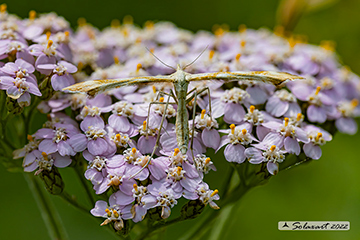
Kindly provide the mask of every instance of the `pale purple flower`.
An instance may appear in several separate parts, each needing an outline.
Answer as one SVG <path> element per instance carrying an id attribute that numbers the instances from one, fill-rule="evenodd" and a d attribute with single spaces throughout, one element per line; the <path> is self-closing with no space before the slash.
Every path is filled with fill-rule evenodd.
<path id="1" fill-rule="evenodd" d="M 160 206 L 162 207 L 161 218 L 165 219 L 169 217 L 171 213 L 171 208 L 172 208 L 177 204 L 176 197 L 176 196 L 180 197 L 181 195 L 180 196 L 174 192 L 171 188 L 167 188 L 162 182 L 155 181 L 147 187 L 151 195 L 156 198 L 156 200 L 155 205 L 153 201 L 148 201 L 148 204 L 150 204 L 155 207 Z"/>
<path id="2" fill-rule="evenodd" d="M 44 152 L 40 152 L 39 150 L 35 150 L 31 152 L 32 154 L 28 154 L 28 157 L 24 159 L 23 165 L 25 173 L 26 172 L 31 172 L 37 169 L 38 169 L 35 173 L 35 175 L 39 174 L 40 172 L 45 170 L 47 171 L 51 171 L 52 167 L 55 166 L 61 168 L 67 167 L 67 166 L 71 164 L 72 160 L 69 156 L 62 156 L 58 153 L 50 154 L 49 155 Z"/>
<path id="3" fill-rule="evenodd" d="M 341 132 L 353 135 L 357 132 L 358 127 L 356 121 L 352 118 L 360 116 L 360 111 L 359 100 L 355 99 L 354 99 L 350 101 L 343 101 L 339 103 L 337 108 L 339 112 L 340 116 L 337 120 L 336 118 L 335 124 L 338 130 Z"/>
<path id="4" fill-rule="evenodd" d="M 241 104 L 248 104 L 247 100 L 251 97 L 246 91 L 235 87 L 230 90 L 226 90 L 220 99 L 216 99 L 212 101 L 212 114 L 215 119 L 223 115 L 224 115 L 224 121 L 228 123 L 232 123 L 237 124 L 241 122 L 246 114 L 244 108 Z"/>
<path id="5" fill-rule="evenodd" d="M 331 141 L 332 137 L 329 133 L 322 129 L 313 125 L 308 125 L 304 127 L 304 129 L 307 133 L 308 134 L 309 142 L 304 144 L 303 149 L 306 156 L 316 160 L 320 158 L 322 153 L 320 146 L 324 145 L 327 141 Z"/>
<path id="6" fill-rule="evenodd" d="M 259 144 L 254 145 L 262 149 L 269 146 L 274 145 L 278 146 L 280 149 L 283 145 L 287 152 L 292 153 L 299 155 L 301 150 L 300 148 L 299 141 L 305 143 L 309 142 L 306 132 L 302 129 L 291 124 L 289 118 L 285 118 L 283 123 L 273 122 L 267 122 L 262 125 L 277 132 L 271 132 L 266 135 L 264 139 Z"/>
<path id="7" fill-rule="evenodd" d="M 275 145 L 271 145 L 271 146 L 261 149 L 261 150 L 257 148 L 253 147 L 247 148 L 245 152 L 246 157 L 250 163 L 255 164 L 259 164 L 263 162 L 267 162 L 267 168 L 270 174 L 275 175 L 278 173 L 279 169 L 279 163 L 283 162 L 285 158 L 285 151 L 279 150 L 279 148 Z"/>
<path id="8" fill-rule="evenodd" d="M 55 91 L 59 91 L 66 87 L 71 85 L 75 83 L 75 81 L 72 75 L 71 74 L 76 72 L 77 71 L 77 67 L 70 63 L 65 61 L 59 61 L 58 63 L 54 64 L 38 64 L 37 67 L 38 70 L 52 70 L 53 74 L 51 78 L 51 81 L 52 87 Z"/>
<path id="9" fill-rule="evenodd" d="M 220 137 L 219 132 L 215 129 L 213 128 L 218 128 L 218 124 L 216 120 L 214 118 L 209 116 L 210 115 L 205 114 L 206 110 L 204 108 L 201 113 L 201 115 L 197 115 L 195 118 L 195 127 L 198 129 L 202 130 L 201 134 L 201 138 L 203 143 L 206 147 L 210 147 L 214 149 L 217 149 L 220 143 Z"/>
<path id="10" fill-rule="evenodd" d="M 226 145 L 224 152 L 225 159 L 229 162 L 234 162 L 239 164 L 244 162 L 246 158 L 244 154 L 245 148 L 244 146 L 250 145 L 253 141 L 259 141 L 250 134 L 253 127 L 249 124 L 245 124 L 237 126 L 231 123 L 230 130 L 222 131 L 228 133 L 228 135 L 226 135 L 221 138 L 221 142 L 218 150 Z"/>
<path id="11" fill-rule="evenodd" d="M 283 89 L 275 92 L 268 100 L 266 104 L 266 111 L 272 115 L 276 117 L 284 116 L 288 117 L 292 115 L 296 115 L 297 113 L 301 113 L 301 110 L 294 95 Z"/>
<path id="12" fill-rule="evenodd" d="M 73 136 L 81 132 L 74 126 L 70 124 L 66 124 L 56 123 L 52 129 L 47 128 L 43 128 L 38 130 L 35 135 L 38 139 L 42 139 L 39 145 L 39 151 L 49 154 L 57 152 L 62 156 L 70 155 L 73 156 L 77 153 L 71 145 L 72 141 L 69 141 Z"/>
<path id="13" fill-rule="evenodd" d="M 131 212 L 131 205 L 123 206 L 119 206 L 116 202 L 117 198 L 114 193 L 110 196 L 109 201 L 109 205 L 104 201 L 100 200 L 96 202 L 95 207 L 90 211 L 93 216 L 105 218 L 104 222 L 100 224 L 101 226 L 109 224 L 110 222 L 114 222 L 114 228 L 119 231 L 124 227 L 123 218 L 124 220 L 128 219 L 132 219 L 133 218 L 133 214 Z"/>
<path id="14" fill-rule="evenodd" d="M 14 78 L 9 76 L 1 76 L 0 79 L 0 89 L 6 90 L 7 96 L 13 99 L 16 99 L 20 106 L 29 106 L 30 104 L 31 98 L 30 93 L 36 95 L 36 96 L 40 96 L 42 95 L 38 88 L 37 84 L 35 84 L 31 81 L 27 81 L 26 78 L 17 78 L 19 77 Z"/>

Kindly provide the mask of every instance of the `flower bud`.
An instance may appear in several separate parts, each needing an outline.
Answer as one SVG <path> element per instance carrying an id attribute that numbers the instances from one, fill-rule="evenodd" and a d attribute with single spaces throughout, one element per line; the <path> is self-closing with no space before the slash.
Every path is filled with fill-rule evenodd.
<path id="1" fill-rule="evenodd" d="M 44 181 L 45 185 L 46 188 L 48 192 L 54 195 L 58 195 L 61 194 L 64 188 L 64 183 L 60 174 L 58 170 L 55 166 L 53 166 L 50 171 L 43 169 L 39 174 L 40 178 Z"/>
<path id="2" fill-rule="evenodd" d="M 185 219 L 192 219 L 198 217 L 202 212 L 205 206 L 201 201 L 197 200 L 191 200 L 184 205 L 181 210 L 181 216 Z"/>

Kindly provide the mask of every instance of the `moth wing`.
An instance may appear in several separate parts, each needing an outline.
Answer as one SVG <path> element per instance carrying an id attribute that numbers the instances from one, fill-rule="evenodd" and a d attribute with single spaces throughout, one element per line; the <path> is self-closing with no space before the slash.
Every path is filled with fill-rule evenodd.
<path id="1" fill-rule="evenodd" d="M 85 93 L 90 96 L 94 96 L 100 93 L 116 88 L 138 84 L 154 83 L 159 82 L 174 82 L 170 76 L 149 76 L 145 77 L 138 77 L 119 79 L 112 79 L 94 80 L 77 83 L 61 90 L 65 92 L 76 93 Z"/>
<path id="2" fill-rule="evenodd" d="M 189 75 L 188 80 L 190 81 L 213 80 L 218 80 L 231 81 L 242 80 L 259 81 L 267 83 L 271 83 L 276 86 L 280 85 L 286 81 L 291 81 L 299 79 L 304 79 L 303 77 L 295 75 L 290 74 L 285 72 L 265 71 L 248 71 L 250 72 L 242 71 L 235 72 L 219 72 L 199 74 L 193 74 Z"/>

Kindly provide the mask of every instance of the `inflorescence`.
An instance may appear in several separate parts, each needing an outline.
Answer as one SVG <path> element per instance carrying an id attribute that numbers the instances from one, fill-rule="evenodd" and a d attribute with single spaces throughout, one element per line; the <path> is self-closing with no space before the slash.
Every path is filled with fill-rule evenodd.
<path id="1" fill-rule="evenodd" d="M 43 100 L 37 107 L 43 113 L 48 114 L 48 120 L 40 129 L 28 136 L 29 143 L 21 149 L 14 151 L 14 158 L 23 158 L 24 171 L 40 174 L 55 167 L 65 168 L 75 161 L 87 161 L 88 165 L 85 176 L 93 185 L 96 194 L 109 193 L 109 202 L 97 201 L 91 212 L 94 216 L 106 218 L 102 225 L 112 222 L 118 231 L 123 227 L 123 220 L 142 221 L 150 209 L 160 206 L 162 218 L 168 218 L 179 197 L 196 200 L 215 209 L 219 208 L 214 201 L 219 199 L 218 190 L 211 190 L 203 177 L 211 170 L 216 171 L 214 160 L 206 156 L 208 148 L 212 148 L 229 162 L 240 164 L 246 161 L 252 164 L 263 164 L 270 174 L 276 175 L 287 156 L 305 154 L 308 159 L 318 159 L 322 156 L 320 146 L 332 140 L 332 135 L 336 130 L 348 134 L 356 134 L 357 125 L 353 118 L 359 116 L 360 79 L 346 67 L 340 65 L 335 52 L 325 43 L 320 46 L 310 45 L 295 36 L 288 37 L 264 29 L 254 30 L 241 27 L 238 32 L 230 32 L 219 27 L 214 34 L 203 30 L 195 33 L 179 28 L 168 22 L 147 22 L 144 28 L 140 28 L 127 19 L 122 25 L 115 24 L 101 31 L 82 20 L 75 32 L 71 29 L 68 22 L 54 13 L 37 15 L 33 10 L 28 19 L 21 19 L 6 12 L 6 7 L 2 6 L 0 16 L 0 89 L 6 92 L 9 112 L 19 113 L 37 97 Z M 172 70 L 161 64 L 146 50 L 145 45 L 160 59 L 170 65 L 184 65 L 196 58 L 199 52 L 208 47 L 203 55 L 187 69 L 192 73 L 227 71 L 249 71 L 266 70 L 287 72 L 303 76 L 306 80 L 290 82 L 282 89 L 263 83 L 244 81 L 223 85 L 222 81 L 192 82 L 189 89 L 207 87 L 211 89 L 211 116 L 209 109 L 209 97 L 205 92 L 198 97 L 196 106 L 189 102 L 189 113 L 196 107 L 195 127 L 190 113 L 189 125 L 196 130 L 189 138 L 193 141 L 194 157 L 189 150 L 185 156 L 178 150 L 174 127 L 177 106 L 172 104 L 165 110 L 165 105 L 153 104 L 148 114 L 149 103 L 154 101 L 160 91 L 168 92 L 172 86 L 165 84 L 146 86 L 128 86 L 113 90 L 90 99 L 81 94 L 65 94 L 61 89 L 75 83 L 88 80 L 169 74 Z M 146 164 L 154 148 L 163 114 L 166 115 L 160 139 L 160 146 L 146 168 L 134 177 L 130 178 Z"/>

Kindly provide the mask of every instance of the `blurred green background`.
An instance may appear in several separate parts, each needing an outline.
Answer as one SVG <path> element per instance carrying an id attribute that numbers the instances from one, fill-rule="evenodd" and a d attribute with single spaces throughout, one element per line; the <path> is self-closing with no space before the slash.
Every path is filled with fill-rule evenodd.
<path id="1" fill-rule="evenodd" d="M 205 239 L 211 239 L 295 239 L 360 239 L 360 191 L 359 187 L 360 177 L 360 164 L 357 149 L 360 143 L 360 134 L 353 136 L 336 134 L 334 140 L 323 147 L 323 155 L 320 160 L 286 171 L 281 172 L 266 185 L 252 190 L 231 210 L 232 217 L 230 222 L 221 222 L 221 218 L 217 224 L 226 224 L 221 233 L 213 231 Z M 100 1 L 90 0 L 72 1 L 68 0 L 56 1 L 42 1 L 13 0 L 4 2 L 8 5 L 8 11 L 26 18 L 29 11 L 46 12 L 54 11 L 68 20 L 74 28 L 78 18 L 83 17 L 96 26 L 102 28 L 109 25 L 112 19 L 120 19 L 129 14 L 133 16 L 136 24 L 142 25 L 147 20 L 170 20 L 180 27 L 195 31 L 201 29 L 210 30 L 214 24 L 228 24 L 232 30 L 236 30 L 239 24 L 245 23 L 249 28 L 267 27 L 273 29 L 276 24 L 276 11 L 280 1 L 276 0 L 260 0 L 244 1 L 240 0 L 158 1 L 114 1 L 106 0 Z M 305 13 L 295 28 L 295 33 L 307 35 L 311 43 L 317 44 L 322 40 L 334 40 L 337 44 L 337 50 L 343 63 L 351 67 L 354 72 L 360 74 L 360 16 L 360 0 L 326 0 L 326 4 Z M 23 239 L 31 239 L 44 240 L 49 238 L 39 211 L 22 174 L 8 172 L 0 164 L 0 184 L 2 192 L 0 200 L 0 239 L 12 240 Z M 99 226 L 99 219 L 92 218 L 70 206 L 57 197 L 51 196 L 68 231 L 69 239 L 117 239 L 105 229 Z M 277 222 L 282 220 L 351 221 L 351 230 L 344 232 L 282 232 L 277 230 Z M 85 194 L 77 189 L 75 173 L 70 169 L 61 170 L 67 190 L 80 196 Z M 195 219 L 171 227 L 162 235 L 164 239 L 174 239 L 188 227 L 197 223 Z M 224 177 L 226 170 L 220 168 L 218 174 L 211 174 L 210 177 Z M 212 189 L 217 187 L 215 180 L 210 180 Z"/>

